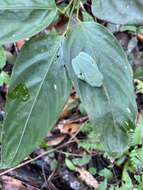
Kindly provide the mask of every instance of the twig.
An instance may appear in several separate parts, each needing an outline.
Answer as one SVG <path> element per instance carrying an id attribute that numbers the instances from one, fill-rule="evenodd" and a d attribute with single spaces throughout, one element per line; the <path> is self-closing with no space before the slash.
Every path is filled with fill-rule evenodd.
<path id="1" fill-rule="evenodd" d="M 43 184 L 46 185 L 48 188 L 48 184 L 45 172 L 44 168 L 44 164 L 42 164 L 42 172 L 45 183 Z"/>
<path id="2" fill-rule="evenodd" d="M 88 154 L 78 154 L 64 151 L 56 150 L 56 152 L 67 155 L 78 157 L 88 156 Z"/>
<path id="3" fill-rule="evenodd" d="M 8 169 L 3 172 L 0 173 L 0 176 L 4 175 L 15 170 L 28 164 L 39 159 L 40 158 L 45 156 L 50 153 L 55 151 L 60 148 L 62 148 L 70 143 L 74 142 L 71 140 L 70 140 L 72 137 L 69 139 L 69 141 L 65 143 L 64 144 L 59 146 L 60 147 L 54 148 L 49 150 L 44 152 L 45 153 L 42 153 L 36 157 L 30 160 L 24 162 L 15 167 Z"/>
<path id="4" fill-rule="evenodd" d="M 87 121 L 88 121 L 88 116 L 83 116 L 85 117 L 81 117 L 76 119 L 71 120 L 73 119 L 63 120 L 64 125 L 66 122 L 66 124 L 75 123 L 81 123 Z"/>
<path id="5" fill-rule="evenodd" d="M 51 180 L 55 172 L 55 170 L 49 175 L 48 180 L 48 182 Z"/>
<path id="6" fill-rule="evenodd" d="M 48 154 L 56 150 L 57 149 L 53 149 L 49 150 L 45 152 L 30 160 L 24 162 L 15 167 L 8 169 L 5 171 L 0 173 L 0 176 L 4 175 L 10 172 L 14 171 L 14 170 L 26 165 L 34 161 L 35 161 L 40 158 L 47 155 Z"/>
<path id="7" fill-rule="evenodd" d="M 54 148 L 49 150 L 44 152 L 45 153 L 42 153 L 36 157 L 30 160 L 28 160 L 22 163 L 15 167 L 8 169 L 3 172 L 0 173 L 0 176 L 4 175 L 15 170 L 28 164 L 39 159 L 39 158 L 43 157 L 52 152 L 56 151 L 61 148 L 62 148 L 67 145 L 73 142 L 75 140 L 73 140 L 80 131 L 81 127 L 80 126 L 79 130 L 77 130 L 75 134 L 70 138 L 68 142 L 64 143 L 65 144 L 58 146 L 60 147 Z M 76 122 L 79 121 L 87 120 L 89 118 L 86 116 L 84 117 L 83 117 L 79 119 L 75 120 Z"/>
<path id="8" fill-rule="evenodd" d="M 74 0 L 71 0 L 67 6 L 64 10 L 63 14 L 64 13 L 65 14 L 68 9 L 69 9 L 72 4 Z"/>
<path id="9" fill-rule="evenodd" d="M 66 30 L 63 35 L 65 36 L 67 32 L 69 29 L 71 23 L 73 12 L 74 14 L 74 10 L 78 1 L 76 0 L 71 1 L 73 2 L 73 4 L 70 12 L 69 19 Z"/>

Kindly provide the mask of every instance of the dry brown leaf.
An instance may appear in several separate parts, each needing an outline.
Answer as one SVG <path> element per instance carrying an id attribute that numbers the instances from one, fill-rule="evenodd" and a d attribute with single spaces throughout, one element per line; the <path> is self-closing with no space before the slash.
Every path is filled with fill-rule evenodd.
<path id="1" fill-rule="evenodd" d="M 80 128 L 80 124 L 72 123 L 68 123 L 70 124 L 62 124 L 58 126 L 58 130 L 59 129 L 61 133 L 70 135 L 71 136 L 76 133 L 79 129 Z"/>
<path id="2" fill-rule="evenodd" d="M 61 135 L 63 136 L 56 137 L 50 140 L 48 140 L 45 142 L 49 145 L 47 146 L 55 146 L 59 144 L 65 139 L 65 135 Z"/>
<path id="3" fill-rule="evenodd" d="M 87 171 L 83 168 L 78 168 L 77 166 L 76 170 L 80 175 L 79 174 L 79 178 L 83 181 L 89 186 L 95 188 L 93 189 L 97 189 L 99 186 L 99 184 L 97 180 Z"/>
<path id="4" fill-rule="evenodd" d="M 69 108 L 71 104 L 72 104 L 77 101 L 78 98 L 75 96 L 70 96 L 66 104 L 63 109 L 63 110 L 60 115 L 60 117 L 61 119 L 69 117 L 71 114 L 71 112 Z"/>
<path id="5" fill-rule="evenodd" d="M 138 40 L 141 42 L 143 42 L 143 33 L 142 35 L 141 33 L 137 35 Z"/>
<path id="6" fill-rule="evenodd" d="M 2 185 L 2 190 L 34 190 L 34 188 L 30 186 L 27 186 L 27 187 L 23 185 L 21 181 L 8 176 L 4 176 L 6 175 L 0 177 L 0 181 Z"/>
<path id="7" fill-rule="evenodd" d="M 64 108 L 60 115 L 60 119 L 66 118 L 70 116 L 71 114 L 72 113 L 68 110 L 68 106 L 67 103 L 64 107 Z"/>
<path id="8" fill-rule="evenodd" d="M 22 50 L 21 49 L 24 45 L 26 41 L 25 40 L 21 40 L 17 42 L 16 41 L 16 46 L 18 50 Z"/>

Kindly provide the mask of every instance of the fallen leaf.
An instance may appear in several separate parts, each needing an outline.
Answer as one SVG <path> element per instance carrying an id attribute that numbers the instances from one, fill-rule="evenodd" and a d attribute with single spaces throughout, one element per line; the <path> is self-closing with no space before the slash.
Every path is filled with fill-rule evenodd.
<path id="1" fill-rule="evenodd" d="M 80 124 L 72 123 L 68 123 L 70 124 L 60 124 L 59 123 L 58 128 L 62 134 L 67 134 L 71 136 L 76 133 L 79 129 L 80 128 Z"/>
<path id="2" fill-rule="evenodd" d="M 5 175 L 0 177 L 0 182 L 2 185 L 2 190 L 33 190 L 36 188 L 28 185 L 26 185 L 26 186 L 22 184 L 22 183 L 21 181 Z"/>
<path id="3" fill-rule="evenodd" d="M 89 186 L 95 189 L 97 189 L 99 185 L 98 181 L 90 174 L 92 173 L 90 173 L 83 168 L 80 168 L 76 167 L 76 171 L 80 174 L 79 177 L 82 181 L 83 181 Z"/>
<path id="4" fill-rule="evenodd" d="M 143 42 L 143 34 L 139 33 L 137 36 L 138 40 L 141 42 Z"/>
<path id="5" fill-rule="evenodd" d="M 26 41 L 25 40 L 21 40 L 17 42 L 16 41 L 16 46 L 18 50 L 22 50 L 21 49 L 24 45 Z"/>
<path id="6" fill-rule="evenodd" d="M 58 137 L 54 137 L 51 139 L 47 139 L 46 144 L 49 146 L 55 146 L 59 144 L 65 139 L 65 135 L 63 135 Z"/>
<path id="7" fill-rule="evenodd" d="M 60 117 L 61 119 L 69 117 L 72 113 L 72 111 L 76 106 L 77 108 L 77 106 L 79 102 L 79 98 L 75 96 L 70 96 L 65 106 L 64 107 L 63 111 L 61 112 Z"/>

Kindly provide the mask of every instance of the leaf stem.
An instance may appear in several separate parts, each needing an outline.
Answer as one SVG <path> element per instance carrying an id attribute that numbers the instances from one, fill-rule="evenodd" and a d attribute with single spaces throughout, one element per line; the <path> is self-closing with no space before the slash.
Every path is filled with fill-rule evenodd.
<path id="1" fill-rule="evenodd" d="M 65 35 L 69 29 L 71 22 L 73 13 L 75 9 L 76 5 L 79 0 L 73 0 L 73 2 L 72 0 L 73 4 L 70 14 L 69 19 L 66 30 L 63 35 Z"/>
<path id="2" fill-rule="evenodd" d="M 76 14 L 76 19 L 80 22 L 79 16 L 80 4 L 82 2 L 78 1 L 77 9 Z"/>
<path id="3" fill-rule="evenodd" d="M 71 6 L 74 0 L 71 0 L 64 10 L 63 12 L 65 15 L 66 12 Z"/>

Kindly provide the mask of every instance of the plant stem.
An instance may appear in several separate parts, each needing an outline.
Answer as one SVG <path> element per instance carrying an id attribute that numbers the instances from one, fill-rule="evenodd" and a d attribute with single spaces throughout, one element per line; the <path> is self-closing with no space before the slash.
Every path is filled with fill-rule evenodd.
<path id="1" fill-rule="evenodd" d="M 66 30 L 64 33 L 64 36 L 66 34 L 70 26 L 72 18 L 73 13 L 77 3 L 79 0 L 73 0 L 73 4 L 70 14 L 69 19 Z"/>
<path id="2" fill-rule="evenodd" d="M 80 22 L 79 16 L 80 4 L 82 2 L 78 1 L 77 9 L 76 13 L 76 17 L 79 22 Z"/>
<path id="3" fill-rule="evenodd" d="M 74 0 L 71 0 L 63 12 L 65 14 L 68 9 L 69 9 L 72 4 Z"/>

